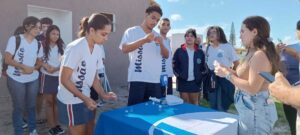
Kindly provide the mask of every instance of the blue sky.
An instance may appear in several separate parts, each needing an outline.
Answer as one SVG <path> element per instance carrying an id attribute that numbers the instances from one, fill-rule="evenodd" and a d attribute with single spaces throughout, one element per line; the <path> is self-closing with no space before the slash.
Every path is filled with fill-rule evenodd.
<path id="1" fill-rule="evenodd" d="M 239 34 L 242 21 L 248 16 L 257 15 L 265 17 L 269 21 L 271 28 L 271 36 L 276 44 L 278 37 L 285 43 L 289 44 L 297 42 L 296 35 L 296 23 L 300 18 L 300 0 L 156 0 L 157 3 L 159 3 L 163 10 L 163 17 L 168 17 L 171 21 L 171 29 L 170 33 L 180 33 L 184 32 L 189 28 L 197 28 L 197 33 L 205 35 L 207 27 L 213 25 L 217 25 L 221 26 L 224 30 L 226 34 L 227 39 L 229 38 L 231 23 L 233 22 L 235 26 L 235 31 L 236 35 L 237 43 L 240 44 Z"/>

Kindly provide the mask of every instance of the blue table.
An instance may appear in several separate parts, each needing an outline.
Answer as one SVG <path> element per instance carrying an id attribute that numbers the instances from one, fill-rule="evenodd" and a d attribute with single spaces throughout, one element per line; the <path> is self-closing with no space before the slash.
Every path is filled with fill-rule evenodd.
<path id="1" fill-rule="evenodd" d="M 158 104 L 151 101 L 139 104 L 118 109 L 102 113 L 99 118 L 96 125 L 94 135 L 140 135 L 153 134 L 155 135 L 172 134 L 188 135 L 201 134 L 205 135 L 210 134 L 228 134 L 232 135 L 237 134 L 237 116 L 235 115 L 222 112 L 217 112 L 214 110 L 189 104 L 183 104 L 171 106 Z"/>

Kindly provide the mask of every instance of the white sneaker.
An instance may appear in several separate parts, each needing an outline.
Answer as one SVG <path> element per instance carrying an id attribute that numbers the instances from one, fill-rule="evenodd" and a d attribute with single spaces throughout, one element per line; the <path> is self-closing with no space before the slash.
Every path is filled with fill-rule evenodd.
<path id="1" fill-rule="evenodd" d="M 37 129 L 33 130 L 32 133 L 31 131 L 29 135 L 38 135 L 38 134 L 36 130 Z"/>

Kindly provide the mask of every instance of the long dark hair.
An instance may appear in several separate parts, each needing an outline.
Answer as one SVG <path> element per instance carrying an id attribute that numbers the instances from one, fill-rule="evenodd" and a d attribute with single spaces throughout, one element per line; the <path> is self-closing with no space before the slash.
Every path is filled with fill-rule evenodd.
<path id="1" fill-rule="evenodd" d="M 22 26 L 18 26 L 15 30 L 13 35 L 17 36 L 16 35 L 24 34 L 24 27 Z"/>
<path id="2" fill-rule="evenodd" d="M 207 39 L 207 42 L 209 42 L 209 38 L 210 30 L 215 29 L 216 29 L 216 30 L 218 37 L 218 42 L 220 43 L 224 43 L 222 44 L 227 43 L 228 43 L 227 38 L 226 40 L 226 36 L 222 28 L 218 26 L 210 26 L 207 31 L 207 37 L 206 35 Z"/>
<path id="3" fill-rule="evenodd" d="M 80 31 L 78 33 L 78 37 L 82 37 L 86 35 L 88 32 L 89 34 L 89 29 L 92 28 L 95 30 L 103 29 L 106 25 L 112 25 L 112 24 L 111 20 L 104 15 L 100 13 L 95 13 L 93 14 L 89 17 L 83 17 L 80 22 L 80 28 L 79 26 Z"/>
<path id="4" fill-rule="evenodd" d="M 61 38 L 60 31 L 59 27 L 55 25 L 50 25 L 52 26 L 49 26 L 46 32 L 46 38 L 43 45 L 44 53 L 45 54 L 44 59 L 46 62 L 49 58 L 49 53 L 51 48 L 50 47 L 50 34 L 53 30 L 57 30 L 59 33 L 59 37 L 57 41 L 56 42 L 58 49 L 58 51 L 62 56 L 64 52 L 63 45 L 64 47 L 64 42 Z"/>
<path id="5" fill-rule="evenodd" d="M 254 37 L 253 42 L 255 48 L 258 49 L 262 50 L 266 55 L 271 64 L 272 68 L 271 73 L 274 74 L 280 69 L 282 68 L 282 66 L 280 62 L 280 58 L 279 55 L 276 50 L 275 47 L 274 43 L 271 41 L 270 34 L 270 26 L 267 20 L 264 18 L 260 16 L 250 16 L 243 21 L 243 24 L 251 31 L 255 29 L 257 30 L 257 35 Z"/>

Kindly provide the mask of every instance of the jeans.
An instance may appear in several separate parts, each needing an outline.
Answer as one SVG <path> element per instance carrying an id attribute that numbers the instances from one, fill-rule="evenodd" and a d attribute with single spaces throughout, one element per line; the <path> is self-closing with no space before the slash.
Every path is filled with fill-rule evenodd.
<path id="1" fill-rule="evenodd" d="M 238 90 L 235 95 L 235 106 L 239 114 L 239 125 L 238 132 L 239 130 L 239 135 L 269 135 L 273 132 L 272 131 L 274 125 L 277 120 L 277 113 L 275 105 L 273 101 L 269 96 L 269 95 L 268 91 L 262 91 L 252 96 L 245 92 L 240 90 Z"/>
<path id="2" fill-rule="evenodd" d="M 215 90 L 208 93 L 208 97 L 211 108 L 220 111 L 227 111 L 232 103 L 234 102 L 233 100 L 234 95 L 235 87 L 231 82 L 224 78 L 217 77 L 216 82 L 217 83 L 216 86 L 217 87 Z"/>
<path id="3" fill-rule="evenodd" d="M 212 109 L 220 111 L 227 111 L 225 110 L 224 110 L 221 104 L 222 104 L 221 92 L 221 88 L 220 87 L 218 88 L 214 91 L 213 92 L 209 92 L 208 96 L 210 105 Z"/>
<path id="4" fill-rule="evenodd" d="M 7 77 L 7 85 L 10 92 L 13 104 L 13 113 L 12 117 L 14 130 L 15 131 L 15 135 L 23 135 L 23 130 L 22 126 L 23 122 L 23 112 L 26 112 L 28 119 L 28 124 L 29 132 L 32 132 L 35 128 L 36 130 L 36 107 L 36 99 L 38 92 L 39 82 L 37 78 L 37 80 L 25 83 L 21 83 L 16 81 L 9 77 Z"/>

